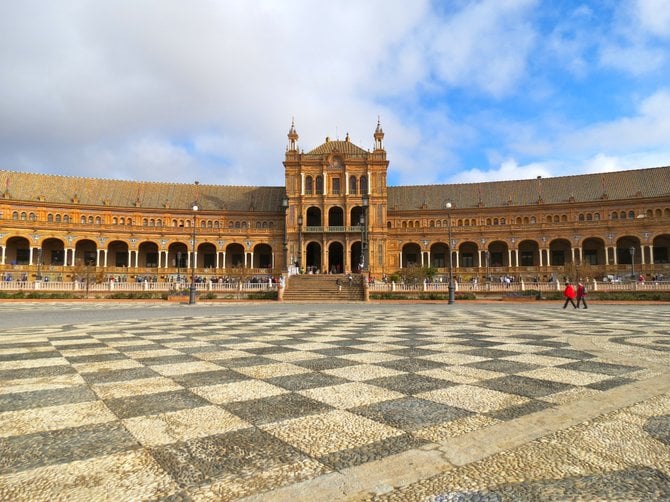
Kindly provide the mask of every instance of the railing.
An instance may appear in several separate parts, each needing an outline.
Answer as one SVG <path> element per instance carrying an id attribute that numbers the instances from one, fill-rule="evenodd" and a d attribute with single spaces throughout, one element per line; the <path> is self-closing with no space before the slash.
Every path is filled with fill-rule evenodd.
<path id="1" fill-rule="evenodd" d="M 558 282 L 544 282 L 540 283 L 528 282 L 520 282 L 502 283 L 498 282 L 480 283 L 465 282 L 459 283 L 454 281 L 455 290 L 463 292 L 495 292 L 499 293 L 516 292 L 531 290 L 546 292 L 562 291 L 566 284 Z M 592 291 L 670 291 L 670 281 L 625 282 L 619 283 L 591 281 L 586 284 L 588 289 Z M 448 282 L 435 282 L 408 284 L 376 281 L 368 286 L 371 292 L 448 292 Z"/>
<path id="2" fill-rule="evenodd" d="M 355 232 L 359 233 L 363 230 L 361 226 L 307 226 L 302 229 L 303 233 L 345 233 Z"/>
<path id="3" fill-rule="evenodd" d="M 107 292 L 113 291 L 126 292 L 154 291 L 159 292 L 167 292 L 177 289 L 182 289 L 190 287 L 190 282 L 186 281 L 181 283 L 171 282 L 152 282 L 148 281 L 136 282 L 118 282 L 114 281 L 96 282 L 74 281 L 70 282 L 54 281 L 0 281 L 0 290 L 11 291 L 29 290 L 44 291 L 74 291 Z M 264 291 L 277 289 L 277 284 L 269 281 L 257 282 L 242 281 L 238 282 L 219 282 L 208 281 L 195 283 L 196 291 Z"/>

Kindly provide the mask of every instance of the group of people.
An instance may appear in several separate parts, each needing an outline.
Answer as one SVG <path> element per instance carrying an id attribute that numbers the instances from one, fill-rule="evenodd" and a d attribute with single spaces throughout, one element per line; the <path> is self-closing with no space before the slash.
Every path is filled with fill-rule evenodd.
<path id="1" fill-rule="evenodd" d="M 583 309 L 588 309 L 586 301 L 587 291 L 583 283 L 579 282 L 576 289 L 570 282 L 566 282 L 566 286 L 563 293 L 565 298 L 565 302 L 563 308 L 566 309 L 569 302 L 575 309 L 579 308 L 580 304 L 583 304 Z M 575 304 L 575 298 L 577 301 Z"/>

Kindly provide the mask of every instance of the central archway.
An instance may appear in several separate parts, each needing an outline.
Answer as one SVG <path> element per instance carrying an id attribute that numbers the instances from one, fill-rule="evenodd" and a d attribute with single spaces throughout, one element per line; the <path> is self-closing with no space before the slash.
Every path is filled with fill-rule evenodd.
<path id="1" fill-rule="evenodd" d="M 314 272 L 318 270 L 320 271 L 322 270 L 321 261 L 321 245 L 316 242 L 310 242 L 306 248 L 306 261 L 305 259 L 306 270 Z"/>
<path id="2" fill-rule="evenodd" d="M 329 245 L 328 250 L 328 271 L 331 273 L 340 273 L 344 271 L 344 250 L 343 245 L 339 242 L 334 242 Z"/>

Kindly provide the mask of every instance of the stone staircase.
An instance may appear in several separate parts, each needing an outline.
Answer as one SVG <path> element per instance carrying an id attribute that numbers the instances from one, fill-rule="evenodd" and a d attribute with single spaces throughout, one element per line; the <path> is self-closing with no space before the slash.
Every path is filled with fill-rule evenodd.
<path id="1" fill-rule="evenodd" d="M 287 283 L 283 296 L 283 300 L 289 302 L 320 302 L 324 303 L 345 302 L 357 302 L 365 300 L 365 293 L 361 275 L 353 274 L 353 283 L 350 287 L 345 274 L 332 275 L 324 274 L 304 274 L 290 276 Z M 339 292 L 336 282 L 339 277 L 342 284 L 341 290 Z"/>

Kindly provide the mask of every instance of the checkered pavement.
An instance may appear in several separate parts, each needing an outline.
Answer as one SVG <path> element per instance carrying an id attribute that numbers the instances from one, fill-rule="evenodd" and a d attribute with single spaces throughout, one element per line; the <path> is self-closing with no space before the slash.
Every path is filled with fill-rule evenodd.
<path id="1" fill-rule="evenodd" d="M 13 329 L 0 333 L 0 492 L 1 499 L 79 498 L 84 493 L 117 493 L 123 498 L 155 498 L 177 496 L 236 498 L 361 464 L 594 395 L 644 377 L 643 366 L 613 363 L 571 346 L 567 337 L 589 329 L 579 317 L 567 318 L 553 307 L 520 313 L 500 308 L 473 313 L 463 310 L 418 312 L 402 306 L 392 313 L 375 311 L 234 315 L 167 319 Z M 621 319 L 611 320 L 589 311 L 591 327 L 626 340 L 632 332 Z"/>

